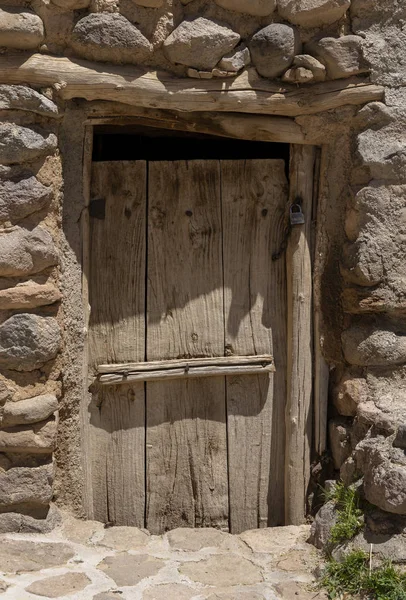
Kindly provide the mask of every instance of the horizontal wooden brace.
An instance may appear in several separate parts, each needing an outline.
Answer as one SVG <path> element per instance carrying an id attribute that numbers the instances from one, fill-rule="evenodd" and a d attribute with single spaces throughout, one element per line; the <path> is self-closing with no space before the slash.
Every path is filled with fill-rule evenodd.
<path id="1" fill-rule="evenodd" d="M 98 370 L 98 382 L 103 385 L 112 385 L 123 384 L 132 382 L 153 381 L 173 379 L 217 376 L 257 374 L 274 372 L 275 369 L 272 356 L 268 355 L 260 356 L 232 357 L 221 357 L 197 359 L 158 361 L 142 363 L 131 363 L 115 365 L 99 365 Z"/>
<path id="2" fill-rule="evenodd" d="M 383 98 L 384 88 L 361 78 L 332 81 L 298 88 L 292 85 L 284 85 L 261 78 L 254 69 L 249 69 L 232 79 L 195 80 L 176 77 L 166 72 L 147 71 L 138 67 L 109 65 L 46 55 L 36 54 L 29 56 L 21 53 L 14 55 L 3 55 L 0 59 L 0 83 L 27 84 L 37 86 L 55 86 L 62 98 L 66 100 L 77 98 L 113 101 L 135 106 L 183 111 L 217 111 L 294 116 L 318 113 L 349 104 L 358 105 Z"/>

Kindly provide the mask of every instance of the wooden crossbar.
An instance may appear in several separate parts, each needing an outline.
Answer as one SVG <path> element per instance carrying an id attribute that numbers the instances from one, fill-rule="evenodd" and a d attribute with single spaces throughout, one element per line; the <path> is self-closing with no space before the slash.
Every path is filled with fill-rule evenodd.
<path id="1" fill-rule="evenodd" d="M 99 365 L 97 369 L 98 373 L 98 382 L 103 385 L 112 385 L 123 384 L 132 382 L 153 381 L 174 379 L 233 375 L 243 375 L 269 373 L 276 371 L 272 355 L 262 355 L 260 356 L 247 356 L 219 357 L 158 361 L 138 363 L 131 363 L 104 365 Z"/>

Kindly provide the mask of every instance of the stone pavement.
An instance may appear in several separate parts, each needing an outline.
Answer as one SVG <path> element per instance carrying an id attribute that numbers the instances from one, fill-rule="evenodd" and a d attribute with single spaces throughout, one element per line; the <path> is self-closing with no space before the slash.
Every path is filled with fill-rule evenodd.
<path id="1" fill-rule="evenodd" d="M 104 528 L 101 523 L 80 521 L 65 515 L 61 527 L 48 534 L 7 534 L 0 536 L 0 596 L 2 600 L 29 600 L 48 598 L 65 598 L 80 600 L 325 600 L 326 596 L 314 588 L 313 572 L 321 560 L 319 552 L 305 542 L 310 532 L 307 526 L 254 530 L 235 536 L 212 529 L 178 529 L 161 536 L 152 536 L 143 530 L 127 527 Z"/>

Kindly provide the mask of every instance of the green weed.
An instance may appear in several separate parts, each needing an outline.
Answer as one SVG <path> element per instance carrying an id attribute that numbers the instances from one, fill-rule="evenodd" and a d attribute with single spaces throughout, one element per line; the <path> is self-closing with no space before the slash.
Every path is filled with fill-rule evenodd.
<path id="1" fill-rule="evenodd" d="M 328 496 L 328 500 L 333 500 L 336 504 L 337 514 L 338 518 L 336 524 L 332 527 L 330 535 L 330 546 L 334 547 L 346 541 L 350 540 L 358 534 L 362 530 L 364 520 L 363 513 L 360 507 L 360 500 L 358 492 L 354 488 L 344 486 L 343 482 L 339 482 Z"/>

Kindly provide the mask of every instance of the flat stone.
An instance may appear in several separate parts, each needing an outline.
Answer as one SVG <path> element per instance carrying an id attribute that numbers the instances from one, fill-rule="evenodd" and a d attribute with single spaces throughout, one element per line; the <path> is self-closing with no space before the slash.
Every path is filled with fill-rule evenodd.
<path id="1" fill-rule="evenodd" d="M 72 39 L 72 48 L 79 55 L 90 60 L 118 63 L 127 63 L 138 64 L 147 58 L 152 53 L 152 46 L 139 29 L 119 13 L 92 13 L 78 21 L 73 30 Z"/>
<path id="2" fill-rule="evenodd" d="M 135 527 L 117 526 L 119 527 L 112 527 L 105 530 L 105 533 L 102 539 L 99 543 L 99 545 L 114 549 L 120 551 L 125 551 L 137 549 L 144 546 L 148 543 L 150 537 L 149 534 Z"/>
<path id="3" fill-rule="evenodd" d="M 290 549 L 288 552 L 280 557 L 279 558 L 276 564 L 278 571 L 283 571 L 289 573 L 304 573 L 308 572 L 309 568 L 311 553 L 309 549 L 301 550 L 303 549 Z"/>
<path id="4" fill-rule="evenodd" d="M 118 592 L 117 593 L 111 592 L 101 592 L 92 598 L 92 600 L 120 600 L 124 597 Z"/>
<path id="5" fill-rule="evenodd" d="M 61 292 L 53 283 L 49 282 L 42 284 L 31 281 L 18 283 L 16 286 L 0 290 L 0 310 L 29 309 L 42 306 L 50 305 L 61 300 L 62 296 Z"/>
<path id="6" fill-rule="evenodd" d="M 38 128 L 34 129 L 29 128 L 10 123 L 0 123 L 0 163 L 5 164 L 21 163 L 41 158 L 55 152 L 57 145 L 57 139 L 55 134 L 46 132 Z"/>
<path id="7" fill-rule="evenodd" d="M 132 555 L 125 553 L 107 557 L 98 565 L 98 568 L 115 581 L 117 586 L 133 586 L 139 583 L 142 579 L 156 575 L 165 564 L 164 561 L 145 554 L 139 555 Z"/>
<path id="8" fill-rule="evenodd" d="M 327 594 L 323 591 L 318 590 L 314 587 L 309 586 L 305 587 L 305 585 L 294 581 L 288 581 L 286 582 L 282 582 L 275 585 L 275 589 L 280 596 L 281 600 L 328 600 Z"/>
<path id="9" fill-rule="evenodd" d="M 165 54 L 170 61 L 192 67 L 201 70 L 210 70 L 215 67 L 221 58 L 235 47 L 240 40 L 240 35 L 231 29 L 228 25 L 207 19 L 202 17 L 189 21 L 183 21 L 169 36 L 165 41 L 163 46 Z"/>
<path id="10" fill-rule="evenodd" d="M 169 600 L 173 599 L 180 600 L 190 600 L 200 595 L 200 590 L 194 589 L 186 585 L 180 584 L 164 584 L 155 586 L 148 589 L 143 593 L 142 600 Z"/>
<path id="11" fill-rule="evenodd" d="M 204 596 L 205 600 L 265 600 L 270 596 L 266 596 L 259 592 L 253 591 L 252 588 L 245 589 L 239 589 L 234 587 L 227 589 L 219 589 L 214 592 L 210 592 Z"/>
<path id="12" fill-rule="evenodd" d="M 42 21 L 39 16 L 26 8 L 14 7 L 10 7 L 0 9 L 0 47 L 4 47 L 24 50 L 37 48 L 41 43 L 44 37 L 44 29 Z"/>
<path id="13" fill-rule="evenodd" d="M 38 423 L 34 423 L 31 427 L 21 426 L 7 428 L 0 430 L 0 451 L 10 453 L 19 453 L 19 452 L 39 454 L 45 453 L 46 454 L 52 453 L 56 447 L 56 442 L 57 428 L 55 419 L 51 419 Z"/>
<path id="14" fill-rule="evenodd" d="M 0 513 L 0 533 L 48 533 L 60 524 L 61 520 L 61 516 L 59 511 L 55 506 L 51 504 L 45 515 L 44 512 L 48 503 L 46 503 L 40 507 L 41 516 L 34 516 L 13 512 Z M 50 497 L 52 497 L 52 488 L 50 488 Z M 38 505 L 34 505 L 34 509 L 37 508 Z"/>
<path id="15" fill-rule="evenodd" d="M 55 598 L 64 597 L 79 592 L 87 587 L 92 581 L 83 573 L 73 572 L 46 578 L 35 582 L 25 588 L 27 592 L 39 596 L 43 596 L 49 598 Z"/>
<path id="16" fill-rule="evenodd" d="M 343 17 L 350 6 L 352 0 L 278 0 L 278 11 L 281 16 L 292 23 L 304 27 L 318 27 L 331 24 Z"/>
<path id="17" fill-rule="evenodd" d="M 273 23 L 254 34 L 249 45 L 252 61 L 260 75 L 269 78 L 273 78 L 282 75 L 284 71 L 290 67 L 296 54 L 299 54 L 301 48 L 300 37 L 296 29 L 288 25 L 277 23 Z"/>
<path id="18" fill-rule="evenodd" d="M 197 552 L 205 548 L 216 548 L 228 551 L 236 551 L 243 550 L 244 546 L 241 542 L 238 537 L 214 528 L 180 528 L 170 531 L 166 534 L 171 548 L 174 550 L 192 552 Z"/>
<path id="19" fill-rule="evenodd" d="M 16 180 L 11 179 L 5 180 L 0 180 L 0 221 L 9 221 L 14 224 L 29 215 L 40 210 L 49 204 L 53 195 L 53 191 L 51 187 L 46 187 L 33 176 L 25 178 Z"/>
<path id="20" fill-rule="evenodd" d="M 62 513 L 63 518 L 62 522 L 63 534 L 66 539 L 75 543 L 82 544 L 95 544 L 94 539 L 101 537 L 104 531 L 104 524 L 96 521 L 78 519 L 67 513 Z"/>
<path id="21" fill-rule="evenodd" d="M 48 99 L 47 97 L 28 87 L 20 85 L 12 85 L 0 84 L 0 110 L 19 110 L 26 111 L 49 117 L 53 117 L 58 115 L 58 109 L 54 102 Z"/>
<path id="22" fill-rule="evenodd" d="M 31 371 L 38 368 L 56 356 L 61 346 L 61 333 L 57 320 L 51 317 L 43 317 L 31 314 L 22 313 L 13 316 L 6 320 L 0 327 L 0 366 L 8 369 L 20 371 Z"/>
<path id="23" fill-rule="evenodd" d="M 369 67 L 363 55 L 362 46 L 363 41 L 361 37 L 356 35 L 349 35 L 338 38 L 329 37 L 323 38 L 316 43 L 309 43 L 306 48 L 310 54 L 314 55 L 326 66 L 327 74 L 330 79 L 335 79 L 346 78 L 369 71 Z"/>
<path id="24" fill-rule="evenodd" d="M 295 66 L 304 68 L 310 70 L 313 74 L 315 82 L 324 81 L 326 77 L 326 68 L 322 63 L 312 56 L 305 54 L 294 56 L 293 65 Z"/>
<path id="25" fill-rule="evenodd" d="M 342 339 L 344 355 L 348 363 L 360 366 L 386 366 L 406 363 L 406 336 L 400 336 L 390 331 L 381 330 L 374 327 L 353 326 L 342 333 Z"/>
<path id="26" fill-rule="evenodd" d="M 58 410 L 58 401 L 55 395 L 51 394 L 45 394 L 36 397 L 30 398 L 16 402 L 7 402 L 0 411 L 0 427 L 10 427 L 18 425 L 22 425 L 41 422 L 49 417 Z"/>
<path id="27" fill-rule="evenodd" d="M 33 542 L 25 540 L 15 540 L 4 538 L 0 546 L 0 562 L 2 572 L 9 574 L 16 573 L 37 571 L 48 568 L 62 566 L 66 564 L 69 560 L 73 558 L 74 553 L 68 545 L 61 543 L 49 543 Z"/>
<path id="28" fill-rule="evenodd" d="M 187 576 L 192 580 L 206 585 L 219 586 L 251 585 L 263 581 L 261 569 L 245 558 L 237 555 L 227 554 L 229 555 L 219 555 L 195 562 L 183 563 L 179 570 L 181 574 Z"/>
<path id="29" fill-rule="evenodd" d="M 224 70 L 228 72 L 234 72 L 236 73 L 243 69 L 246 66 L 250 64 L 251 60 L 250 52 L 248 48 L 243 44 L 224 56 L 218 64 L 218 68 Z"/>
<path id="30" fill-rule="evenodd" d="M 216 4 L 222 8 L 238 12 L 261 17 L 269 15 L 273 13 L 276 7 L 276 0 L 215 0 Z"/>
<path id="31" fill-rule="evenodd" d="M 267 528 L 256 529 L 247 531 L 239 535 L 239 538 L 246 543 L 254 553 L 278 553 L 299 543 L 303 543 L 307 539 L 309 532 L 309 528 L 306 524 L 302 526 L 291 526 Z"/>
<path id="32" fill-rule="evenodd" d="M 17 226 L 0 232 L 0 276 L 5 277 L 14 277 L 27 275 L 37 273 L 45 269 L 58 263 L 58 253 L 50 233 L 40 226 L 30 230 Z"/>

